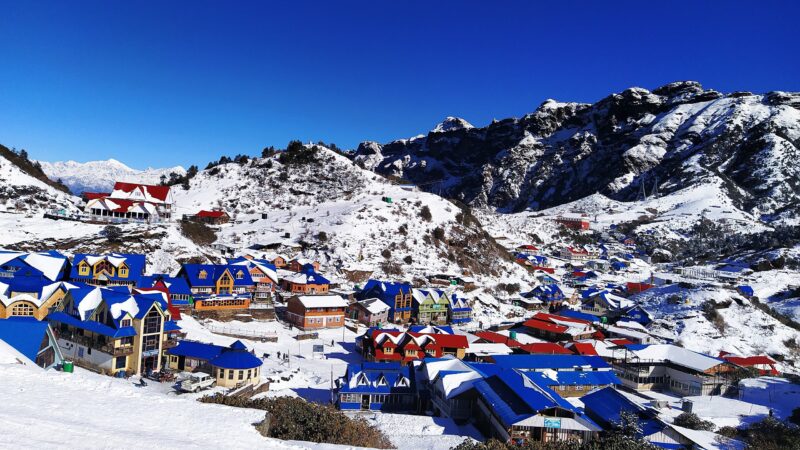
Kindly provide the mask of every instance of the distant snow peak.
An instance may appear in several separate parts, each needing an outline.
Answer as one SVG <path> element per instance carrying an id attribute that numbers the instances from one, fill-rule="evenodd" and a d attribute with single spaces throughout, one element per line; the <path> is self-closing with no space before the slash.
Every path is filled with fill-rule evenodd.
<path id="1" fill-rule="evenodd" d="M 450 116 L 448 116 L 431 131 L 434 133 L 440 133 L 457 130 L 464 129 L 471 129 L 475 127 L 464 119 Z"/>
<path id="2" fill-rule="evenodd" d="M 177 166 L 169 168 L 148 168 L 144 170 L 134 169 L 115 159 L 101 161 L 91 161 L 83 163 L 74 161 L 48 162 L 40 161 L 45 174 L 52 180 L 61 180 L 73 193 L 78 194 L 89 191 L 109 191 L 116 181 L 121 181 L 151 184 L 156 184 L 160 182 L 162 175 L 168 177 L 172 172 L 182 175 L 187 171 L 181 166 Z"/>

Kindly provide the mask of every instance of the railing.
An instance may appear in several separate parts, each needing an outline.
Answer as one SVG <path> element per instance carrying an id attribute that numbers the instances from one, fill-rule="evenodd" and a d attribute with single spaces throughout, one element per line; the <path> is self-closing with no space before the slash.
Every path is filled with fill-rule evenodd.
<path id="1" fill-rule="evenodd" d="M 216 334 L 220 334 L 229 336 L 249 338 L 255 340 L 268 339 L 277 339 L 278 335 L 277 332 L 254 331 L 235 327 L 224 326 L 209 324 L 210 325 L 205 325 L 206 329 Z"/>
<path id="2" fill-rule="evenodd" d="M 178 341 L 174 339 L 169 339 L 164 341 L 163 340 L 162 347 L 164 349 L 168 349 L 173 348 L 178 345 Z"/>

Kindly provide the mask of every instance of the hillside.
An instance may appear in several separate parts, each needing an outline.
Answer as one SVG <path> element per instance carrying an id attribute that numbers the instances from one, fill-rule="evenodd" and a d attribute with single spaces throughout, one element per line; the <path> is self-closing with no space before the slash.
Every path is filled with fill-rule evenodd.
<path id="1" fill-rule="evenodd" d="M 619 201 L 635 200 L 644 188 L 649 195 L 657 188 L 662 195 L 675 192 L 712 178 L 720 179 L 724 193 L 736 207 L 756 216 L 775 214 L 784 220 L 795 216 L 800 194 L 800 173 L 795 162 L 800 152 L 800 93 L 773 92 L 759 95 L 746 92 L 724 94 L 704 88 L 697 82 L 677 82 L 652 90 L 633 88 L 609 96 L 594 104 L 566 103 L 549 100 L 525 117 L 505 119 L 477 128 L 459 119 L 449 118 L 426 135 L 382 144 L 367 141 L 359 146 L 354 158 L 362 166 L 384 174 L 403 177 L 430 191 L 456 198 L 474 206 L 488 206 L 503 212 L 553 207 L 598 193 Z"/>
<path id="2" fill-rule="evenodd" d="M 46 176 L 53 180 L 59 180 L 75 194 L 80 194 L 87 191 L 92 192 L 109 192 L 116 181 L 122 181 L 149 184 L 158 184 L 163 176 L 169 177 L 170 173 L 175 173 L 183 176 L 187 171 L 181 166 L 166 168 L 148 168 L 144 170 L 133 169 L 114 158 L 102 161 L 91 161 L 83 163 L 72 161 L 49 162 L 39 161 Z"/>
<path id="3" fill-rule="evenodd" d="M 64 209 L 70 211 L 76 210 L 76 203 L 80 200 L 69 194 L 67 188 L 47 178 L 45 174 L 30 160 L 13 152 L 0 144 L 0 212 L 39 213 L 47 209 Z"/>

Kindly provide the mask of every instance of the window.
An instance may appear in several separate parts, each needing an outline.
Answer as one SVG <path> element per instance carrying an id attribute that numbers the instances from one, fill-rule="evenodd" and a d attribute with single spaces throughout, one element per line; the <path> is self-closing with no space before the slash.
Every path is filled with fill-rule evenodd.
<path id="1" fill-rule="evenodd" d="M 207 278 L 207 273 L 205 270 L 201 270 L 198 275 L 198 278 L 202 280 L 208 279 Z"/>
<path id="2" fill-rule="evenodd" d="M 120 277 L 127 278 L 128 276 L 128 268 L 124 265 L 119 268 L 118 274 Z"/>
<path id="3" fill-rule="evenodd" d="M 11 315 L 14 316 L 34 316 L 34 307 L 29 304 L 24 303 L 16 305 L 12 308 Z"/>
<path id="4" fill-rule="evenodd" d="M 116 358 L 115 363 L 115 369 L 123 369 L 126 367 L 127 357 L 125 356 L 120 356 Z"/>
<path id="5" fill-rule="evenodd" d="M 89 275 L 89 268 L 88 264 L 84 261 L 79 266 L 79 270 L 78 268 L 79 274 L 80 275 Z"/>
<path id="6" fill-rule="evenodd" d="M 239 370 L 238 373 L 238 378 L 239 380 L 243 380 L 244 378 L 244 372 L 243 370 Z"/>
<path id="7" fill-rule="evenodd" d="M 252 371 L 250 370 L 248 370 L 247 373 L 247 379 L 250 379 L 252 375 Z"/>
<path id="8" fill-rule="evenodd" d="M 161 330 L 161 316 L 155 308 L 149 312 L 145 318 L 144 325 L 144 334 L 159 333 Z"/>
<path id="9" fill-rule="evenodd" d="M 103 273 L 113 276 L 114 272 L 114 266 L 107 260 L 102 260 L 97 263 L 94 267 L 94 272 L 95 276 L 99 276 Z"/>
<path id="10" fill-rule="evenodd" d="M 214 371 L 216 372 L 216 377 L 221 378 L 219 379 L 224 379 L 225 375 L 225 369 L 216 369 L 215 367 Z"/>
<path id="11" fill-rule="evenodd" d="M 159 335 L 145 335 L 143 342 L 143 351 L 157 350 L 159 346 Z"/>
<path id="12" fill-rule="evenodd" d="M 243 273 L 240 269 L 236 274 L 236 278 L 238 279 L 242 279 L 243 277 Z"/>
<path id="13" fill-rule="evenodd" d="M 229 369 L 228 372 L 228 378 L 229 380 L 233 380 L 234 378 L 234 373 L 235 371 L 233 369 Z"/>
<path id="14" fill-rule="evenodd" d="M 120 322 L 120 326 L 123 327 L 130 327 L 131 325 L 131 319 L 122 319 Z"/>
<path id="15" fill-rule="evenodd" d="M 133 344 L 133 337 L 131 336 L 127 336 L 129 337 L 124 337 L 120 339 L 120 346 L 129 346 Z"/>

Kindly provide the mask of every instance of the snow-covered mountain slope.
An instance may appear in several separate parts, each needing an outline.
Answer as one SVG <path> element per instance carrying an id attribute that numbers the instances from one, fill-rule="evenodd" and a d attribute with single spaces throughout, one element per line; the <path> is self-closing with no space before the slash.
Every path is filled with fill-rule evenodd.
<path id="1" fill-rule="evenodd" d="M 91 161 L 83 163 L 74 161 L 56 162 L 48 162 L 40 161 L 42 168 L 49 178 L 53 180 L 61 180 L 73 193 L 78 194 L 86 191 L 95 192 L 105 192 L 110 191 L 116 181 L 121 181 L 151 184 L 158 184 L 163 176 L 169 177 L 171 172 L 182 176 L 187 172 L 183 167 L 179 166 L 168 168 L 149 168 L 141 170 L 131 168 L 121 162 L 114 159 L 109 159 L 104 161 Z"/>
<path id="2" fill-rule="evenodd" d="M 360 265 L 375 270 L 375 275 L 411 279 L 416 276 L 440 272 L 491 278 L 493 284 L 502 277 L 524 282 L 528 272 L 511 262 L 509 256 L 486 235 L 478 223 L 456 205 L 433 194 L 406 190 L 369 171 L 359 168 L 350 160 L 323 147 L 314 147 L 303 162 L 293 162 L 283 156 L 267 159 L 254 159 L 245 164 L 227 164 L 199 172 L 191 181 L 189 191 L 177 187 L 174 193 L 180 214 L 193 213 L 200 209 L 219 207 L 234 215 L 236 223 L 220 228 L 220 241 L 242 247 L 288 241 L 301 245 L 306 255 L 318 259 L 329 267 L 346 268 Z"/>
<path id="3" fill-rule="evenodd" d="M 583 198 L 598 192 L 612 199 L 626 201 L 635 200 L 644 186 L 649 194 L 656 185 L 662 193 L 676 192 L 714 176 L 722 181 L 725 195 L 739 208 L 755 215 L 781 213 L 787 208 L 795 210 L 800 199 L 800 171 L 796 162 L 800 154 L 800 93 L 771 92 L 763 95 L 740 92 L 724 95 L 716 91 L 703 89 L 697 82 L 677 82 L 650 91 L 636 87 L 610 96 L 594 104 L 564 103 L 548 100 L 534 112 L 520 119 L 505 119 L 481 128 L 455 125 L 450 118 L 428 135 L 381 145 L 372 142 L 362 143 L 354 157 L 362 166 L 384 174 L 403 177 L 432 192 L 440 192 L 476 206 L 489 206 L 505 212 L 547 208 Z"/>
<path id="4" fill-rule="evenodd" d="M 46 178 L 43 173 L 38 172 L 34 163 L 13 153 L 5 147 L 0 146 L 0 212 L 39 214 L 46 209 L 63 209 L 69 211 L 76 211 L 80 200 L 67 192 Z"/>

